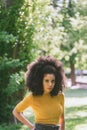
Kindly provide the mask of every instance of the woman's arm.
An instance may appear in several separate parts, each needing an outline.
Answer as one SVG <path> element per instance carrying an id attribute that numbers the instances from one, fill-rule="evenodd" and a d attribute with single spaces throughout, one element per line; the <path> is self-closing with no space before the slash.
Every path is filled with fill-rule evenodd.
<path id="1" fill-rule="evenodd" d="M 16 111 L 16 109 L 13 110 L 13 115 L 21 122 L 25 125 L 27 125 L 30 129 L 31 130 L 35 129 L 34 128 L 34 125 L 26 119 L 22 113 Z"/>
<path id="2" fill-rule="evenodd" d="M 60 126 L 60 130 L 65 130 L 65 123 L 64 114 L 60 117 L 59 122 Z"/>

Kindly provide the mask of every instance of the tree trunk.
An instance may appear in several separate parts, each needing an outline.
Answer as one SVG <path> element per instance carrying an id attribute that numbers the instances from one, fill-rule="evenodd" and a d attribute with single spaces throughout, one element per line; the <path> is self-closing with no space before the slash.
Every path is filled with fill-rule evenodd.
<path id="1" fill-rule="evenodd" d="M 9 7 L 13 4 L 13 0 L 1 0 L 2 6 L 3 9 L 7 9 Z"/>
<path id="2" fill-rule="evenodd" d="M 71 73 L 71 84 L 73 87 L 76 83 L 75 84 L 76 79 L 75 72 L 75 68 L 74 63 L 70 63 Z"/>
<path id="3" fill-rule="evenodd" d="M 13 59 L 17 59 L 19 56 L 20 47 L 19 43 L 17 43 L 14 48 L 13 50 L 13 54 L 12 55 Z"/>

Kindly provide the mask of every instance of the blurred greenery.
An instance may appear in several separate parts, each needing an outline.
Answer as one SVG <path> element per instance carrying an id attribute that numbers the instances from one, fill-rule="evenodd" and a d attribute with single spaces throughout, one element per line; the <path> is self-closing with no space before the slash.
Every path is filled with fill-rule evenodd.
<path id="1" fill-rule="evenodd" d="M 0 3 L 0 95 L 1 93 L 0 102 L 0 124 L 5 123 L 9 123 L 13 122 L 13 118 L 11 114 L 11 112 L 17 102 L 23 98 L 25 94 L 24 81 L 24 74 L 26 70 L 26 66 L 40 56 L 45 55 L 52 55 L 59 59 L 63 62 L 65 69 L 65 71 L 70 70 L 72 84 L 75 84 L 75 69 L 79 69 L 82 70 L 87 69 L 87 12 L 87 1 L 85 0 L 84 1 L 80 0 L 64 1 L 58 0 L 57 4 L 52 2 L 54 1 L 48 0 L 43 0 L 45 1 L 40 0 L 34 1 L 36 0 L 1 0 Z M 18 126 L 16 127 L 20 127 L 22 126 Z M 13 127 L 15 126 L 10 126 Z"/>

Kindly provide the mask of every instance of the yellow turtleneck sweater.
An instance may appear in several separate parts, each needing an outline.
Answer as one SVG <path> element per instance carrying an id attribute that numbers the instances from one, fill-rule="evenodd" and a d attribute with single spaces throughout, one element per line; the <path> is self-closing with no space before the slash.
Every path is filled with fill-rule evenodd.
<path id="1" fill-rule="evenodd" d="M 17 112 L 23 112 L 26 108 L 31 107 L 32 107 L 33 110 L 35 115 L 35 123 L 50 124 L 57 124 L 59 123 L 59 119 L 60 117 L 64 112 L 64 95 L 61 93 L 56 96 L 50 96 L 50 94 L 44 94 L 41 96 L 33 96 L 32 93 L 30 94 L 26 97 L 18 104 L 17 104 L 16 108 Z"/>

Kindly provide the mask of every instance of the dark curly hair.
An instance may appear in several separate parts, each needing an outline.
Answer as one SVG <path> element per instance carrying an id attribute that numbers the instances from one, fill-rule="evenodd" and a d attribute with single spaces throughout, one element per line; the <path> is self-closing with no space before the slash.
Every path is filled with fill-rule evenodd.
<path id="1" fill-rule="evenodd" d="M 36 62 L 33 62 L 27 66 L 26 79 L 26 85 L 30 91 L 31 91 L 33 95 L 42 95 L 44 91 L 43 92 L 43 87 L 42 83 L 44 75 L 45 74 L 54 74 L 55 76 L 55 85 L 52 91 L 50 92 L 51 96 L 55 96 L 56 95 L 61 91 L 62 93 L 63 89 L 64 85 L 65 87 L 65 76 L 61 61 L 60 61 L 55 58 L 51 56 L 43 56 L 39 58 L 38 58 Z"/>

